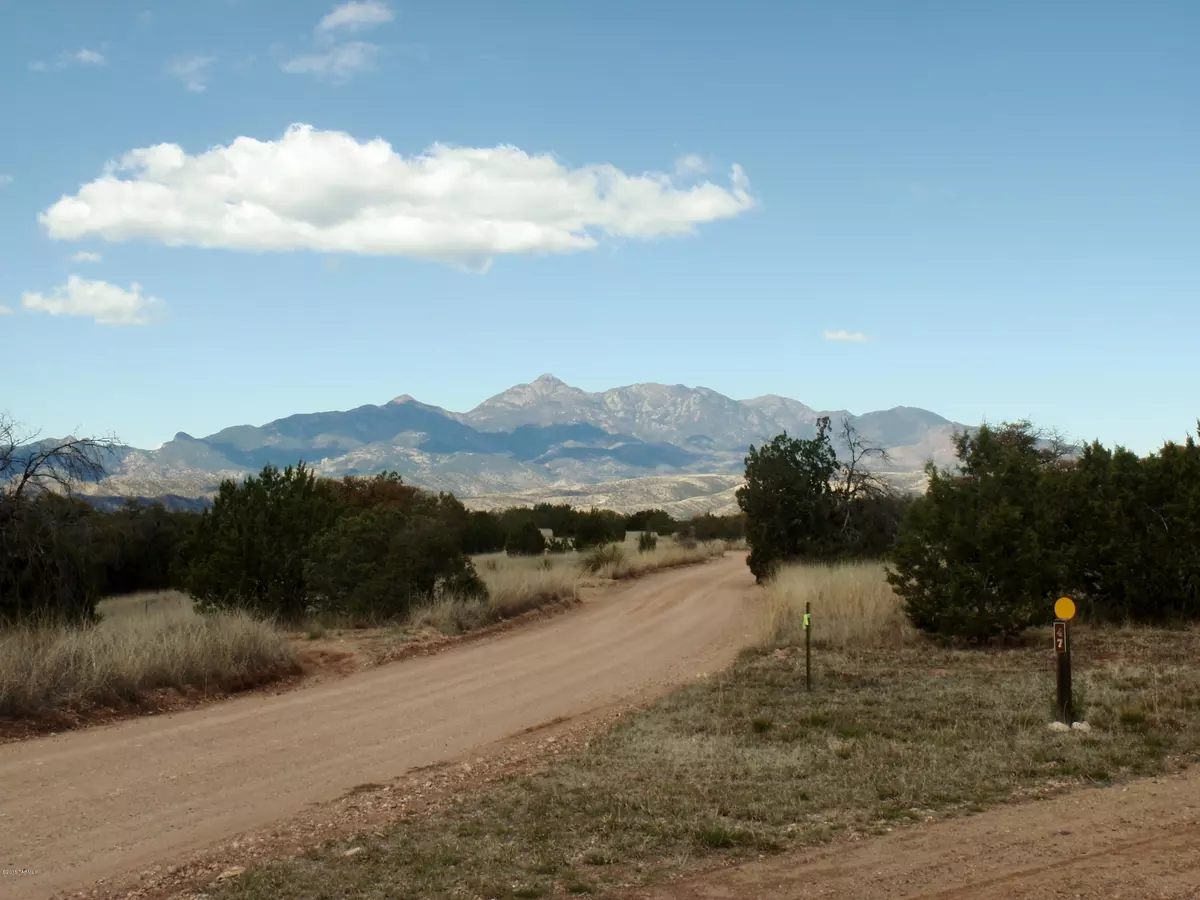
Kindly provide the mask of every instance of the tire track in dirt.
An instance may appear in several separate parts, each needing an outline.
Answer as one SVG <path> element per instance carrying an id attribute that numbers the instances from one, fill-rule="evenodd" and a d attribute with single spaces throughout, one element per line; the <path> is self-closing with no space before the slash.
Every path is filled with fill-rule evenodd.
<path id="1" fill-rule="evenodd" d="M 308 805 L 334 800 L 359 785 L 385 782 L 405 772 L 456 757 L 547 721 L 568 719 L 600 706 L 652 695 L 728 663 L 755 630 L 754 583 L 739 554 L 707 564 L 663 572 L 586 596 L 580 607 L 514 631 L 275 696 L 240 697 L 202 708 L 0 746 L 0 865 L 36 874 L 1 877 L 0 894 L 7 898 L 42 897 L 165 861 L 228 836 L 286 819 Z"/>

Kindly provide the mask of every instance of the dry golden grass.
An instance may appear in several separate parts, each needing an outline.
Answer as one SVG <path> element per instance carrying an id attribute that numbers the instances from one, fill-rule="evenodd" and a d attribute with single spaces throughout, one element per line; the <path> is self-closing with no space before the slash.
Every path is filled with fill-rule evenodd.
<path id="1" fill-rule="evenodd" d="M 97 625 L 82 627 L 17 627 L 0 632 L 0 717 L 34 719 L 95 708 L 137 706 L 151 691 L 170 688 L 220 692 L 241 689 L 297 671 L 296 659 L 287 641 L 269 624 L 242 613 L 225 613 L 200 617 L 193 612 L 187 598 L 171 591 L 158 594 L 133 596 L 103 603 L 100 610 L 108 615 Z"/>
<path id="2" fill-rule="evenodd" d="M 585 553 L 548 554 L 540 556 L 510 557 L 503 553 L 480 554 L 472 558 L 478 572 L 488 588 L 489 596 L 484 600 L 446 596 L 418 608 L 401 627 L 404 634 L 430 629 L 446 634 L 460 634 L 508 619 L 537 608 L 572 602 L 577 599 L 583 580 L 616 580 L 642 576 L 656 570 L 702 562 L 722 555 L 725 548 L 723 542 L 711 542 L 691 548 L 663 542 L 652 552 L 638 553 L 636 532 L 624 544 L 610 545 Z M 588 564 L 597 556 L 604 557 L 599 564 Z"/>
<path id="3" fill-rule="evenodd" d="M 829 565 L 796 564 L 783 567 L 767 585 L 766 621 L 762 642 L 771 647 L 803 644 L 803 619 L 806 603 L 811 603 L 814 646 L 827 648 L 898 646 L 914 639 L 916 635 L 903 613 L 901 602 L 884 579 L 884 566 L 880 563 L 849 563 Z"/>
<path id="4" fill-rule="evenodd" d="M 104 599 L 97 604 L 97 611 L 106 623 L 112 623 L 126 617 L 137 617 L 155 613 L 173 613 L 183 618 L 194 616 L 192 599 L 181 591 L 150 591 L 112 597 Z"/>
<path id="5" fill-rule="evenodd" d="M 661 541 L 655 549 L 642 553 L 630 549 L 628 540 L 625 545 L 609 545 L 585 554 L 581 564 L 590 575 L 604 579 L 617 580 L 642 576 L 656 570 L 698 563 L 722 556 L 725 548 L 723 542 L 707 542 L 689 548 L 678 544 Z"/>
<path id="6" fill-rule="evenodd" d="M 488 597 L 482 600 L 447 596 L 416 609 L 406 624 L 406 628 L 418 630 L 432 628 L 444 634 L 459 634 L 511 618 L 541 607 L 572 602 L 578 597 L 580 573 L 575 565 L 563 563 L 555 565 L 555 556 L 537 558 L 488 558 L 477 568 L 488 589 Z"/>

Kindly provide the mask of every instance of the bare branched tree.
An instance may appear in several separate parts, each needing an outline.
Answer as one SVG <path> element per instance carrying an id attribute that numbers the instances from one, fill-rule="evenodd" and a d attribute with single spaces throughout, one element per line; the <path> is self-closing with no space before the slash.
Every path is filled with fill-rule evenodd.
<path id="1" fill-rule="evenodd" d="M 877 469 L 891 465 L 891 458 L 884 447 L 860 434 L 849 417 L 842 419 L 838 440 L 840 445 L 840 476 L 837 488 L 842 493 L 842 528 L 843 536 L 852 531 L 857 532 L 853 522 L 855 502 L 860 499 L 876 499 L 894 496 L 896 492 L 895 488 Z"/>
<path id="2" fill-rule="evenodd" d="M 94 616 L 95 583 L 85 549 L 90 535 L 77 505 L 68 498 L 78 481 L 99 479 L 105 472 L 105 464 L 115 459 L 116 439 L 74 438 L 40 440 L 37 434 L 25 432 L 9 416 L 0 414 L 0 623 L 58 618 L 86 621 Z"/>
<path id="3" fill-rule="evenodd" d="M 844 457 L 841 462 L 840 488 L 848 500 L 861 495 L 881 495 L 893 492 L 891 485 L 877 470 L 890 465 L 892 461 L 886 449 L 880 445 L 863 437 L 849 418 L 843 418 L 839 435 L 840 450 L 844 451 Z"/>
<path id="4" fill-rule="evenodd" d="M 70 495 L 75 483 L 100 479 L 106 471 L 106 465 L 114 461 L 118 444 L 115 438 L 75 438 L 40 440 L 38 434 L 25 432 L 7 415 L 0 414 L 0 493 L 14 502 L 50 489 Z"/>

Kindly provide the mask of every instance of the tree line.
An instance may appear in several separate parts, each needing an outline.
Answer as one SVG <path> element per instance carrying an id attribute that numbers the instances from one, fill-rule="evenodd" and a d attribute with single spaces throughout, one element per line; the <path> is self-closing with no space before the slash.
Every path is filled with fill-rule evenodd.
<path id="1" fill-rule="evenodd" d="M 746 538 L 750 570 L 763 582 L 784 562 L 885 559 L 890 580 L 913 624 L 928 633 L 981 640 L 1009 636 L 1049 620 L 1054 598 L 1071 594 L 1085 615 L 1100 621 L 1169 622 L 1200 620 L 1200 450 L 1192 437 L 1146 456 L 1096 443 L 1072 448 L 1024 422 L 982 427 L 955 437 L 956 466 L 927 466 L 928 488 L 919 498 L 896 492 L 880 474 L 887 455 L 844 425 L 839 433 L 823 418 L 813 438 L 776 437 L 746 455 L 746 482 L 737 495 L 739 514 L 676 520 L 659 508 L 624 514 L 549 504 L 495 511 L 469 511 L 452 494 L 423 491 L 390 472 L 370 478 L 323 479 L 302 464 L 223 483 L 210 508 L 199 514 L 135 502 L 105 513 L 70 495 L 71 484 L 99 477 L 110 442 L 72 439 L 59 442 L 18 441 L 11 423 L 0 418 L 0 621 L 94 618 L 97 599 L 114 594 L 179 587 L 194 596 L 202 610 L 236 606 L 288 620 L 325 612 L 378 619 L 399 615 L 422 598 L 445 592 L 475 598 L 487 591 L 469 557 L 503 550 L 514 555 L 561 552 L 621 541 L 629 531 L 694 540 Z M 638 546 L 652 550 L 655 539 L 647 536 Z"/>
<path id="2" fill-rule="evenodd" d="M 1055 598 L 1072 595 L 1084 615 L 1099 621 L 1168 623 L 1200 620 L 1200 450 L 1192 437 L 1142 457 L 1123 447 L 1110 449 L 1097 442 L 1076 448 L 1026 422 L 987 426 L 955 436 L 956 466 L 945 468 L 927 465 L 928 487 L 921 497 L 901 497 L 862 464 L 880 452 L 845 428 L 839 455 L 828 420 L 821 420 L 815 438 L 801 440 L 782 435 L 750 452 L 746 459 L 746 483 L 737 496 L 745 517 L 750 569 L 762 582 L 783 562 L 887 559 L 889 579 L 913 625 L 930 634 L 979 640 L 1012 636 L 1050 621 Z"/>
<path id="3" fill-rule="evenodd" d="M 623 540 L 629 530 L 707 539 L 741 534 L 741 516 L 705 516 L 678 523 L 662 510 L 645 510 L 629 515 L 550 504 L 494 511 L 469 511 L 452 494 L 423 491 L 389 471 L 373 477 L 322 478 L 302 463 L 282 469 L 270 465 L 242 481 L 223 481 L 210 507 L 200 513 L 166 510 L 161 504 L 132 502 L 105 513 L 69 493 L 74 483 L 101 475 L 107 442 L 80 440 L 44 445 L 21 444 L 0 421 L 0 621 L 93 620 L 98 600 L 108 595 L 173 588 L 189 592 L 201 610 L 237 607 L 291 622 L 315 614 L 332 614 L 357 619 L 383 620 L 403 615 L 413 604 L 436 595 L 483 598 L 487 591 L 471 560 L 472 555 L 506 551 L 514 556 L 580 550 Z"/>

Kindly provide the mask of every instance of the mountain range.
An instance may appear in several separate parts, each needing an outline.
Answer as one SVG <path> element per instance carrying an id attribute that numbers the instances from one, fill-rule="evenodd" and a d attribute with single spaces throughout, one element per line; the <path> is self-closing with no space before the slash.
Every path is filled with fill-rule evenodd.
<path id="1" fill-rule="evenodd" d="M 917 486 L 927 459 L 946 465 L 953 459 L 952 434 L 963 427 L 927 410 L 904 406 L 855 416 L 844 410 L 818 411 L 790 398 L 772 395 L 738 401 L 707 388 L 647 383 L 588 393 L 547 374 L 534 381 L 509 388 L 465 413 L 451 412 L 404 395 L 381 405 L 364 405 L 351 410 L 297 414 L 258 426 L 236 425 L 199 439 L 182 432 L 155 451 L 119 447 L 100 482 L 86 486 L 86 493 L 101 496 L 204 498 L 214 494 L 223 478 L 241 478 L 269 463 L 284 466 L 302 459 L 326 476 L 368 475 L 387 470 L 398 471 L 408 482 L 431 489 L 452 491 L 471 507 L 484 508 L 545 500 L 626 510 L 651 505 L 673 508 L 681 515 L 730 511 L 747 449 L 785 431 L 796 437 L 811 437 L 821 416 L 850 420 L 862 436 L 889 451 L 891 462 L 884 472 L 909 488 Z"/>

